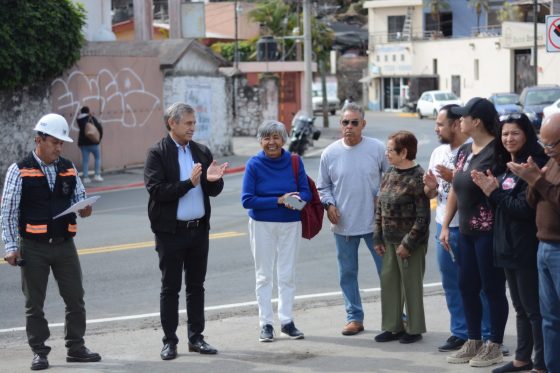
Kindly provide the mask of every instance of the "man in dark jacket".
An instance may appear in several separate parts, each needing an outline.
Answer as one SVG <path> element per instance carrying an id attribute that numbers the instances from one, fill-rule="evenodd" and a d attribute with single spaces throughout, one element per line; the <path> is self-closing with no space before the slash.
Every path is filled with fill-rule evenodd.
<path id="1" fill-rule="evenodd" d="M 155 234 L 156 248 L 159 258 L 159 267 L 162 273 L 162 284 L 160 298 L 160 316 L 164 334 L 163 341 L 164 345 L 160 355 L 163 360 L 171 360 L 177 356 L 178 299 L 182 284 L 183 268 L 185 273 L 189 350 L 203 354 L 216 354 L 217 350 L 205 342 L 202 334 L 205 325 L 204 310 L 204 284 L 206 272 L 209 246 L 209 224 L 211 209 L 209 196 L 216 197 L 223 189 L 223 175 L 228 163 L 218 165 L 207 147 L 192 140 L 196 125 L 195 112 L 191 106 L 181 103 L 177 103 L 170 106 L 164 114 L 164 122 L 170 134 L 149 149 L 144 172 L 145 184 L 150 195 L 149 200 L 148 213 L 152 230 Z"/>

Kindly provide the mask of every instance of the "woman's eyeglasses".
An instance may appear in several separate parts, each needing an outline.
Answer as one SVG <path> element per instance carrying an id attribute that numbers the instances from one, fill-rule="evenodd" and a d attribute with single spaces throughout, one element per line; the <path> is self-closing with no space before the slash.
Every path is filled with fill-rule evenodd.
<path id="1" fill-rule="evenodd" d="M 350 124 L 356 127 L 360 125 L 360 120 L 354 119 L 356 120 L 349 120 L 345 119 L 340 121 L 343 126 L 348 126 Z"/>

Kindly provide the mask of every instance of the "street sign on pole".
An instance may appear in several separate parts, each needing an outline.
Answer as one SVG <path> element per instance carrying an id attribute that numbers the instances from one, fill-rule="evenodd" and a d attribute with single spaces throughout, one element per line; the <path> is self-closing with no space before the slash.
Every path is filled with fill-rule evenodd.
<path id="1" fill-rule="evenodd" d="M 546 52 L 560 52 L 560 15 L 550 15 L 546 17 Z"/>

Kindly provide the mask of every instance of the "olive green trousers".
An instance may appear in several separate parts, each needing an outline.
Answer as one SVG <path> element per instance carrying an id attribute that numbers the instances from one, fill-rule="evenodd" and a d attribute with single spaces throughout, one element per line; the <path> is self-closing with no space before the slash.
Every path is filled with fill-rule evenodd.
<path id="1" fill-rule="evenodd" d="M 409 334 L 420 334 L 426 332 L 423 298 L 423 280 L 425 269 L 425 257 L 427 250 L 427 245 L 423 245 L 411 252 L 411 257 L 402 260 L 396 253 L 398 245 L 385 242 L 385 251 L 381 275 L 382 326 L 382 330 L 397 333 L 404 330 Z M 407 320 L 403 320 L 403 310 Z"/>

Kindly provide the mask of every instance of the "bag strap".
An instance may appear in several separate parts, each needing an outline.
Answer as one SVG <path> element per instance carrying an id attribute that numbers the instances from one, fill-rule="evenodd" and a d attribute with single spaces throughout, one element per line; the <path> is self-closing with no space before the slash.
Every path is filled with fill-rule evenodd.
<path id="1" fill-rule="evenodd" d="M 291 156 L 292 166 L 292 170 L 293 168 L 296 184 L 296 188 L 299 184 L 298 183 L 299 165 L 299 156 L 292 154 Z"/>

